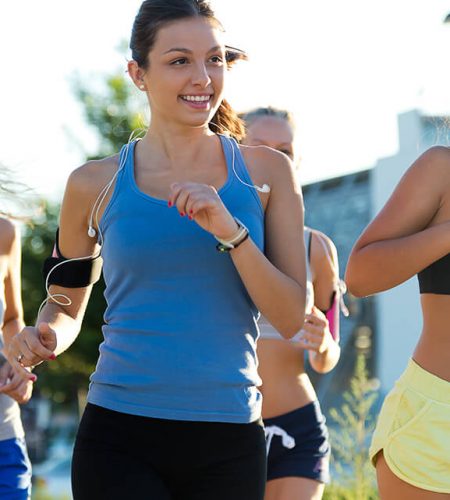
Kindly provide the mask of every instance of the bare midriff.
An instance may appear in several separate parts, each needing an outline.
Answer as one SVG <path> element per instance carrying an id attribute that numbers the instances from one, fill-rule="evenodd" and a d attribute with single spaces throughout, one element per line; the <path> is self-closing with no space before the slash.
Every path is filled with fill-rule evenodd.
<path id="1" fill-rule="evenodd" d="M 427 294 L 421 294 L 421 300 L 423 316 L 423 326 L 422 333 L 413 355 L 414 360 L 423 368 L 429 372 L 445 380 L 450 381 L 450 295 Z"/>
<path id="2" fill-rule="evenodd" d="M 316 394 L 308 376 L 305 372 L 304 365 L 304 350 L 292 342 L 281 339 L 259 339 L 258 344 L 259 372 L 263 382 L 261 389 L 263 396 L 263 405 L 262 414 L 263 418 L 270 418 L 287 413 L 310 403 L 316 399 Z"/>

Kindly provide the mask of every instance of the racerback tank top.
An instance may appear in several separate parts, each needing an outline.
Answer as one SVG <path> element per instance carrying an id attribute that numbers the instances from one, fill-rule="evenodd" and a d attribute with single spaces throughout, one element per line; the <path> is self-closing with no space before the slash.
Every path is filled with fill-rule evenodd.
<path id="1" fill-rule="evenodd" d="M 259 418 L 261 409 L 261 395 L 256 387 L 262 383 L 257 373 L 256 348 L 258 311 L 249 296 L 229 255 L 217 252 L 215 238 L 192 221 L 180 216 L 176 208 L 168 208 L 167 201 L 155 198 L 141 191 L 135 181 L 134 152 L 136 141 L 121 150 L 121 158 L 126 160 L 118 175 L 114 191 L 99 225 L 104 237 L 102 252 L 107 307 L 104 317 L 103 335 L 97 367 L 92 377 L 87 401 L 120 412 L 163 419 L 246 423 Z M 246 225 L 254 243 L 262 250 L 264 242 L 264 215 L 261 203 L 255 190 L 244 185 L 233 172 L 232 157 L 236 173 L 247 183 L 253 185 L 236 141 L 219 135 L 229 174 L 226 182 L 218 192 L 227 209 Z"/>

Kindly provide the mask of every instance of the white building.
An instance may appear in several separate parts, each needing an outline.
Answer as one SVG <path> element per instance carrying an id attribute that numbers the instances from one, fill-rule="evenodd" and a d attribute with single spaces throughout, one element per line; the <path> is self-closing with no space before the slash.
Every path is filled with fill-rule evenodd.
<path id="1" fill-rule="evenodd" d="M 399 148 L 397 154 L 391 157 L 380 159 L 373 168 L 355 173 L 306 185 L 304 189 L 306 223 L 330 236 L 338 249 L 341 272 L 343 276 L 349 254 L 354 243 L 365 227 L 386 202 L 401 177 L 414 160 L 424 151 L 435 144 L 450 145 L 450 129 L 446 117 L 430 117 L 415 110 L 399 115 Z M 348 318 L 341 318 L 341 339 L 342 355 L 338 366 L 329 374 L 319 377 L 312 373 L 315 384 L 324 407 L 335 406 L 342 392 L 348 388 L 348 381 L 352 375 L 356 352 L 363 352 L 366 356 L 370 374 L 378 378 L 382 395 L 388 392 L 404 369 L 413 351 L 421 330 L 421 317 L 417 276 L 392 290 L 363 299 L 347 299 L 352 315 Z"/>

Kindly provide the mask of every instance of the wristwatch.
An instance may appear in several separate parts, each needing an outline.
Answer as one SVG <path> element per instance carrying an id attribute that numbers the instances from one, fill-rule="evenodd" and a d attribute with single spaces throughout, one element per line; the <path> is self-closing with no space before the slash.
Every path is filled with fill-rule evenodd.
<path id="1" fill-rule="evenodd" d="M 228 252 L 233 249 L 238 247 L 242 243 L 249 237 L 249 232 L 247 228 L 238 218 L 234 217 L 234 219 L 239 227 L 232 237 L 227 240 L 221 239 L 215 236 L 214 236 L 219 243 L 216 246 L 217 251 L 224 253 L 224 252 Z"/>

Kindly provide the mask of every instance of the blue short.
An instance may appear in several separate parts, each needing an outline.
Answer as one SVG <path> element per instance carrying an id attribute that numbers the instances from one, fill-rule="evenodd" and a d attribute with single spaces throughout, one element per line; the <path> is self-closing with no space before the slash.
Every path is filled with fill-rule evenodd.
<path id="1" fill-rule="evenodd" d="M 0 441 L 0 500 L 29 500 L 31 492 L 31 464 L 28 457 L 26 446 L 24 438 L 14 438 Z"/>
<path id="2" fill-rule="evenodd" d="M 302 477 L 312 479 L 322 483 L 329 483 L 329 471 L 330 447 L 328 439 L 328 432 L 325 424 L 326 420 L 321 411 L 319 402 L 315 401 L 305 406 L 280 416 L 264 420 L 268 453 L 267 476 L 268 481 L 279 478 L 288 477 Z"/>

